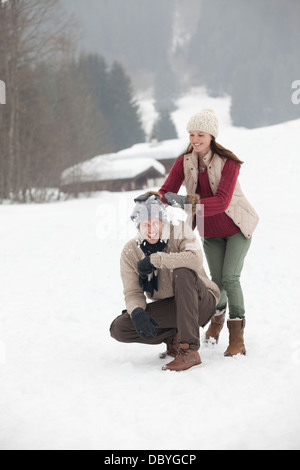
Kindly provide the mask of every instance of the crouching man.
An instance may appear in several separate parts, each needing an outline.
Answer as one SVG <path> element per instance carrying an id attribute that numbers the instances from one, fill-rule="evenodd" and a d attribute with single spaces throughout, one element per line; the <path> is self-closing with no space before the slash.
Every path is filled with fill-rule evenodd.
<path id="1" fill-rule="evenodd" d="M 199 327 L 204 327 L 214 314 L 219 297 L 219 288 L 207 276 L 203 267 L 203 258 L 200 244 L 191 228 L 186 224 L 173 225 L 167 222 L 165 205 L 153 195 L 145 201 L 137 202 L 131 217 L 138 229 L 137 238 L 129 241 L 125 246 L 121 255 L 121 276 L 123 281 L 126 310 L 114 320 L 110 328 L 111 336 L 118 341 L 128 343 L 160 344 L 166 342 L 166 351 L 159 356 L 164 359 L 170 356 L 174 359 L 164 366 L 162 370 L 183 371 L 201 364 L 199 352 L 200 344 Z M 153 301 L 147 303 L 146 296 Z"/>

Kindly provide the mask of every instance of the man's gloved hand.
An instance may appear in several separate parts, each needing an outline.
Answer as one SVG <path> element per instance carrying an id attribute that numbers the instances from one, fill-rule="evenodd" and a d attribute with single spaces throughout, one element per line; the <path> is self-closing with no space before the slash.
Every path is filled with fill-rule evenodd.
<path id="1" fill-rule="evenodd" d="M 144 256 L 146 257 L 139 261 L 138 260 L 137 267 L 138 271 L 141 278 L 146 279 L 149 274 L 150 274 L 156 269 L 154 265 L 151 264 L 150 257 L 148 256 Z"/>
<path id="2" fill-rule="evenodd" d="M 183 209 L 184 209 L 184 205 L 188 204 L 189 202 L 188 196 L 184 196 L 176 194 L 177 193 L 168 192 L 164 195 L 164 199 L 167 204 L 174 207 L 179 207 Z"/>
<path id="3" fill-rule="evenodd" d="M 159 325 L 154 318 L 151 317 L 145 310 L 140 307 L 138 307 L 132 312 L 131 317 L 136 330 L 139 335 L 144 340 L 147 336 L 151 336 L 156 337 L 157 333 L 154 327 L 158 327 Z"/>
<path id="4" fill-rule="evenodd" d="M 136 198 L 135 197 L 134 202 L 143 202 L 147 201 L 150 196 L 156 196 L 157 199 L 161 200 L 162 198 L 161 194 L 157 192 L 153 191 L 149 191 L 149 192 L 142 194 Z"/>

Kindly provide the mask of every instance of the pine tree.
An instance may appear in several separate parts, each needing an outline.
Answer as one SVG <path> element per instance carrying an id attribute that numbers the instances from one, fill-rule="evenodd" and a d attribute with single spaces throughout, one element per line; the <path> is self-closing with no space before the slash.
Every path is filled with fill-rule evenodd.
<path id="1" fill-rule="evenodd" d="M 171 118 L 170 113 L 170 112 L 166 110 L 162 110 L 158 118 L 154 124 L 152 132 L 152 139 L 156 138 L 159 141 L 178 138 L 176 128 Z"/>
<path id="2" fill-rule="evenodd" d="M 105 138 L 106 144 L 111 147 L 111 151 L 115 150 L 114 142 L 109 123 L 110 117 L 110 97 L 109 74 L 109 68 L 104 58 L 97 54 L 90 54 L 86 55 L 82 54 L 79 59 L 79 63 L 75 65 L 75 75 L 80 75 L 83 80 L 83 84 L 86 88 L 86 93 L 90 94 L 94 103 L 102 117 L 100 127 L 98 131 L 103 135 L 103 128 L 104 126 L 106 135 Z M 107 123 L 103 126 L 103 119 Z"/>
<path id="3" fill-rule="evenodd" d="M 122 65 L 118 63 L 114 63 L 110 70 L 104 58 L 96 54 L 88 54 L 80 57 L 77 69 L 84 78 L 87 88 L 86 92 L 92 94 L 95 104 L 107 122 L 107 141 L 111 143 L 113 150 L 117 151 L 124 148 L 145 140 L 145 135 L 142 129 L 138 113 L 138 107 L 133 99 L 131 81 L 127 75 Z"/>
<path id="4" fill-rule="evenodd" d="M 110 126 L 110 131 L 116 150 L 118 150 L 130 147 L 134 144 L 145 141 L 145 134 L 142 127 L 138 113 L 138 106 L 133 98 L 131 83 L 123 68 L 119 63 L 115 62 L 112 66 L 109 75 L 107 105 L 107 112 L 106 117 Z"/>
<path id="5" fill-rule="evenodd" d="M 159 68 L 155 78 L 154 85 L 154 91 L 155 107 L 158 112 L 168 110 L 171 112 L 176 109 L 175 101 L 178 97 L 180 93 L 180 87 L 179 80 L 177 76 L 173 71 L 171 67 L 168 62 L 164 62 Z"/>
<path id="6" fill-rule="evenodd" d="M 109 73 L 108 66 L 104 58 L 97 54 L 90 54 L 86 55 L 82 54 L 80 57 L 78 64 L 78 69 L 85 78 L 89 88 L 93 95 L 95 101 L 98 107 L 100 108 L 104 115 L 109 113 L 109 108 L 108 89 L 109 77 Z"/>

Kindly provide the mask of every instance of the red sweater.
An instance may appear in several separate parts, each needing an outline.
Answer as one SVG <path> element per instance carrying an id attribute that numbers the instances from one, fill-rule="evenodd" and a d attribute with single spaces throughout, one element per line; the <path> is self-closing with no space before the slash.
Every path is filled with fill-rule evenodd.
<path id="1" fill-rule="evenodd" d="M 227 159 L 223 169 L 221 179 L 216 194 L 213 195 L 208 178 L 207 169 L 202 173 L 198 170 L 198 184 L 196 193 L 200 195 L 201 202 L 204 206 L 204 234 L 200 232 L 201 236 L 206 238 L 231 236 L 241 231 L 225 212 L 230 203 L 232 197 L 239 173 L 239 166 L 235 161 Z M 163 195 L 167 192 L 179 193 L 178 192 L 184 180 L 184 168 L 183 166 L 184 156 L 180 156 L 176 161 L 173 166 L 167 179 L 159 191 Z M 197 226 L 202 227 L 197 219 Z M 197 218 L 202 216 L 197 214 Z"/>

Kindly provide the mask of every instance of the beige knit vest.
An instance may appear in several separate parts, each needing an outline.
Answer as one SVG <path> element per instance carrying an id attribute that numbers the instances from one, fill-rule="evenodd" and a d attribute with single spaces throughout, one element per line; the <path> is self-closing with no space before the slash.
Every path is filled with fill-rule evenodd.
<path id="1" fill-rule="evenodd" d="M 234 222 L 238 226 L 245 237 L 250 239 L 258 223 L 259 218 L 256 212 L 244 195 L 241 188 L 239 181 L 237 181 L 231 201 L 225 212 Z M 184 157 L 184 171 L 187 194 L 195 194 L 198 183 L 198 156 L 194 151 L 190 154 L 186 154 Z M 226 162 L 226 159 L 222 159 L 219 155 L 215 154 L 211 160 L 211 152 L 204 157 L 205 164 L 206 162 L 209 181 L 212 192 L 215 196 L 222 176 L 222 171 Z"/>

